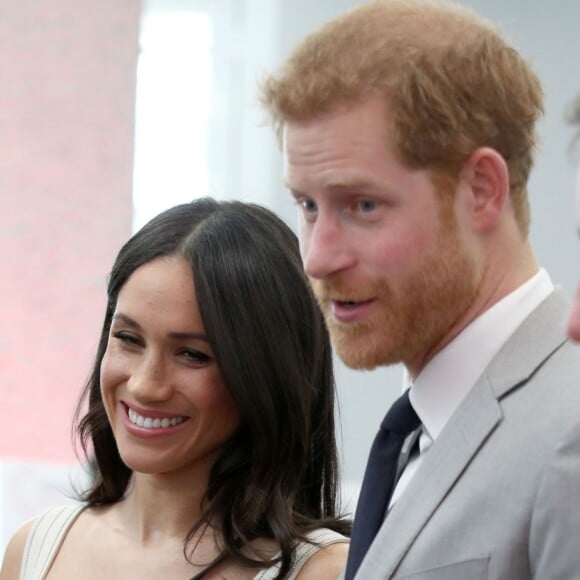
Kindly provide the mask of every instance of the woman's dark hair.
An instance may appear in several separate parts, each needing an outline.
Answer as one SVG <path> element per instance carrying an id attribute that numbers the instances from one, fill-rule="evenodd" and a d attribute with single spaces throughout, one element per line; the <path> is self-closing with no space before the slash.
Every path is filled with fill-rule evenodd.
<path id="1" fill-rule="evenodd" d="M 133 272 L 142 265 L 161 256 L 180 255 L 191 265 L 197 302 L 216 361 L 227 386 L 241 413 L 241 425 L 213 466 L 206 495 L 207 508 L 186 539 L 186 554 L 196 531 L 207 525 L 217 526 L 223 536 L 222 557 L 232 557 L 250 566 L 273 564 L 268 558 L 253 559 L 241 553 L 244 545 L 258 537 L 275 539 L 281 550 L 280 579 L 289 572 L 294 543 L 312 529 L 323 526 L 348 534 L 349 524 L 337 516 L 337 455 L 334 426 L 334 384 L 331 349 L 327 330 L 302 267 L 296 236 L 285 223 L 264 207 L 238 202 L 219 202 L 206 198 L 171 208 L 151 220 L 121 248 L 109 278 L 107 307 L 94 367 L 76 411 L 79 418 L 88 398 L 88 410 L 77 426 L 84 454 L 94 453 L 96 478 L 83 498 L 92 506 L 111 504 L 123 498 L 133 472 L 122 462 L 106 415 L 100 391 L 100 369 L 119 292 Z"/>

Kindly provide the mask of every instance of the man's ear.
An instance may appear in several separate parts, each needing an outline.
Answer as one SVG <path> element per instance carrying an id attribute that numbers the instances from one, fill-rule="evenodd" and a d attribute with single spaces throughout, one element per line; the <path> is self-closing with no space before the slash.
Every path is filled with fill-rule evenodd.
<path id="1" fill-rule="evenodd" d="M 509 201 L 509 172 L 504 157 L 491 147 L 480 147 L 475 150 L 466 161 L 460 173 L 460 179 L 467 187 L 470 212 L 473 226 L 477 231 L 484 232 L 493 228 L 499 219 Z"/>

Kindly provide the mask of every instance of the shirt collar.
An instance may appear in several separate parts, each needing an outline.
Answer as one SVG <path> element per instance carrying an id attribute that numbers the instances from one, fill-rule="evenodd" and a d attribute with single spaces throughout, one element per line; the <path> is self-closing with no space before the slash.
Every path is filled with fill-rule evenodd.
<path id="1" fill-rule="evenodd" d="M 433 441 L 437 438 L 447 422 L 493 358 L 510 336 L 531 312 L 553 291 L 554 287 L 549 276 L 545 270 L 541 269 L 522 285 L 499 301 L 475 319 L 427 364 L 413 382 L 405 370 L 404 388 L 412 387 L 410 393 L 410 400 L 421 421 L 426 432 Z"/>

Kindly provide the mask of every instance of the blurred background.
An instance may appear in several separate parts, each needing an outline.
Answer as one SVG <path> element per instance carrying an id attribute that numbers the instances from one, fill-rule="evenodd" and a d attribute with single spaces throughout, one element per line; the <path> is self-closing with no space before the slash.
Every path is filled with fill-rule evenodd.
<path id="1" fill-rule="evenodd" d="M 295 209 L 281 185 L 281 155 L 256 99 L 258 81 L 282 61 L 297 41 L 321 22 L 361 2 L 345 0 L 106 0 L 53 0 L 49 2 L 0 0 L 0 551 L 21 522 L 54 504 L 71 501 L 85 477 L 72 447 L 71 422 L 78 395 L 88 376 L 104 312 L 107 274 L 118 249 L 134 230 L 163 208 L 207 194 L 223 199 L 240 199 L 264 204 L 295 226 Z M 574 166 L 568 147 L 572 132 L 562 119 L 566 105 L 580 89 L 580 4 L 575 0 L 463 0 L 496 23 L 502 32 L 533 63 L 545 86 L 547 111 L 540 127 L 543 143 L 529 187 L 532 205 L 532 240 L 540 261 L 555 281 L 572 293 L 580 268 L 580 249 L 574 227 Z M 370 443 L 386 409 L 401 390 L 401 367 L 369 372 L 352 372 L 337 361 L 344 508 L 354 507 Z"/>

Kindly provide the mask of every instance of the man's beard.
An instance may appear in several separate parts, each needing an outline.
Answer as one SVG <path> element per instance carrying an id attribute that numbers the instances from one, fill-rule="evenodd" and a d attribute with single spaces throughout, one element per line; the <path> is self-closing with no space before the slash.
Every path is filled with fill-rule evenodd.
<path id="1" fill-rule="evenodd" d="M 348 367 L 360 369 L 370 369 L 380 366 L 400 363 L 409 364 L 422 359 L 440 343 L 453 326 L 474 302 L 482 278 L 473 258 L 461 244 L 454 215 L 442 221 L 436 245 L 424 258 L 414 271 L 407 273 L 407 280 L 402 280 L 395 291 L 386 278 L 382 278 L 351 286 L 345 281 L 342 272 L 326 280 L 312 280 L 314 292 L 323 311 L 336 352 Z M 331 311 L 330 299 L 334 297 L 340 297 L 344 299 L 375 298 L 372 316 L 362 321 L 347 323 L 338 322 Z"/>

